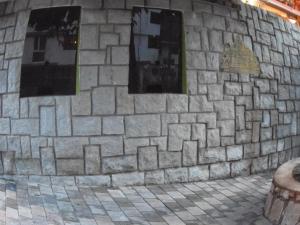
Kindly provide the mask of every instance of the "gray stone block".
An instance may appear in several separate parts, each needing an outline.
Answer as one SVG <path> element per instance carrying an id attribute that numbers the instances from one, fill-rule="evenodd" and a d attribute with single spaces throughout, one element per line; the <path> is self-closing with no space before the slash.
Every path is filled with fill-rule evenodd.
<path id="1" fill-rule="evenodd" d="M 100 174 L 100 162 L 101 164 L 100 155 L 100 151 L 99 146 L 85 146 L 84 151 L 85 149 L 85 174 L 91 175 L 94 174 Z"/>
<path id="2" fill-rule="evenodd" d="M 106 23 L 106 12 L 103 10 L 88 9 L 84 9 L 82 10 L 81 23 L 84 24 L 102 24 Z"/>
<path id="3" fill-rule="evenodd" d="M 102 50 L 81 50 L 80 53 L 80 61 L 81 65 L 94 65 L 105 64 L 106 56 L 106 51 Z"/>
<path id="4" fill-rule="evenodd" d="M 66 97 L 56 97 L 56 118 L 57 132 L 58 136 L 71 136 L 71 109 L 70 98 Z"/>
<path id="5" fill-rule="evenodd" d="M 86 136 L 97 135 L 101 135 L 101 118 L 99 117 L 73 117 L 72 122 L 73 120 L 73 135 L 78 136 Z"/>
<path id="6" fill-rule="evenodd" d="M 199 152 L 199 164 L 204 164 L 211 163 L 222 162 L 226 161 L 226 155 L 225 148 L 223 147 L 217 147 L 215 148 L 201 149 Z"/>
<path id="7" fill-rule="evenodd" d="M 40 152 L 41 156 L 41 160 L 42 172 L 43 175 L 55 175 L 56 173 L 55 160 L 54 156 L 54 152 L 53 148 L 41 148 Z"/>
<path id="8" fill-rule="evenodd" d="M 207 128 L 216 128 L 216 123 L 217 117 L 216 113 L 200 113 L 198 114 L 197 115 L 197 122 L 202 123 L 203 123 L 207 124 Z"/>
<path id="9" fill-rule="evenodd" d="M 55 107 L 41 107 L 40 110 L 40 131 L 42 136 L 55 136 L 56 134 L 56 124 L 55 111 Z"/>
<path id="10" fill-rule="evenodd" d="M 137 170 L 137 159 L 136 155 L 126 155 L 128 156 L 111 157 L 102 159 L 102 170 L 104 174 L 118 173 L 121 172 L 128 172 Z"/>
<path id="11" fill-rule="evenodd" d="M 178 168 L 174 169 L 166 169 L 165 172 L 165 181 L 168 183 L 183 182 L 187 182 L 188 180 L 188 169 L 186 168 Z"/>
<path id="12" fill-rule="evenodd" d="M 80 92 L 79 95 L 74 96 L 73 95 L 71 100 L 72 104 L 72 115 L 91 115 L 91 96 L 90 92 Z"/>
<path id="13" fill-rule="evenodd" d="M 197 140 L 199 145 L 199 148 L 203 148 L 206 147 L 206 128 L 205 124 L 192 124 L 192 140 Z"/>
<path id="14" fill-rule="evenodd" d="M 99 29 L 97 25 L 82 25 L 80 28 L 80 49 L 98 49 L 99 43 L 98 45 L 99 35 Z"/>
<path id="15" fill-rule="evenodd" d="M 169 124 L 175 124 L 179 123 L 179 119 L 177 114 L 162 114 L 161 117 L 162 135 L 168 135 L 169 128 Z"/>
<path id="16" fill-rule="evenodd" d="M 268 156 L 264 156 L 266 157 L 262 157 L 253 159 L 251 167 L 251 172 L 253 173 L 257 173 L 265 171 L 268 169 Z"/>
<path id="17" fill-rule="evenodd" d="M 157 146 L 158 151 L 166 151 L 167 149 L 167 142 L 168 138 L 163 136 L 161 137 L 156 137 L 150 138 L 150 145 L 155 146 Z"/>
<path id="18" fill-rule="evenodd" d="M 208 129 L 207 132 L 207 146 L 210 147 L 215 147 L 220 146 L 220 133 L 219 129 Z"/>
<path id="19" fill-rule="evenodd" d="M 188 51 L 186 56 L 187 64 L 187 68 L 190 69 L 206 69 L 206 61 L 205 54 L 203 52 L 193 51 Z"/>
<path id="20" fill-rule="evenodd" d="M 135 98 L 135 109 L 136 113 L 153 113 L 166 112 L 166 95 L 146 94 L 144 95 L 136 95 Z"/>
<path id="21" fill-rule="evenodd" d="M 124 140 L 125 154 L 137 154 L 137 151 L 138 147 L 142 147 L 147 146 L 149 145 L 149 138 L 129 138 Z M 150 143 L 152 144 L 151 145 L 156 145 L 154 144 Z"/>
<path id="22" fill-rule="evenodd" d="M 190 167 L 188 168 L 189 174 L 189 182 L 205 181 L 209 179 L 209 169 L 207 165 L 203 166 L 198 166 Z"/>
<path id="23" fill-rule="evenodd" d="M 164 184 L 164 171 L 162 170 L 157 170 L 155 171 L 151 171 L 145 172 L 145 184 L 147 185 L 160 184 Z"/>
<path id="24" fill-rule="evenodd" d="M 108 13 L 108 23 L 117 24 L 130 24 L 131 22 L 131 12 L 127 10 L 109 10 Z"/>
<path id="25" fill-rule="evenodd" d="M 197 164 L 197 160 L 198 154 L 197 155 L 198 149 L 198 145 L 197 141 L 185 141 L 183 144 L 183 166 L 190 166 L 195 165 Z"/>
<path id="26" fill-rule="evenodd" d="M 126 136 L 129 137 L 135 137 L 154 136 L 160 136 L 161 132 L 161 125 L 160 116 L 158 115 L 137 115 L 133 116 L 129 116 L 125 117 Z"/>
<path id="27" fill-rule="evenodd" d="M 196 96 L 190 96 L 189 111 L 192 112 L 213 112 L 213 103 L 209 102 L 208 101 L 206 96 L 204 95 L 200 95 Z"/>
<path id="28" fill-rule="evenodd" d="M 3 169 L 3 173 L 6 174 L 10 175 L 15 174 L 16 170 L 15 161 L 15 152 L 11 151 L 5 151 L 7 152 L 2 152 L 2 161 Z"/>
<path id="29" fill-rule="evenodd" d="M 228 146 L 227 149 L 227 160 L 229 161 L 238 160 L 242 159 L 243 155 L 243 147 L 242 145 L 239 145 L 235 146 Z"/>
<path id="30" fill-rule="evenodd" d="M 219 100 L 223 100 L 223 85 L 209 85 L 208 88 L 208 99 L 211 101 Z"/>
<path id="31" fill-rule="evenodd" d="M 2 96 L 2 116 L 5 117 L 18 118 L 19 116 L 19 98 L 18 94 L 7 94 Z"/>
<path id="32" fill-rule="evenodd" d="M 9 118 L 0 118 L 0 133 L 1 135 L 10 134 L 11 130 L 10 129 L 10 122 Z"/>
<path id="33" fill-rule="evenodd" d="M 91 144 L 101 145 L 101 155 L 102 157 L 115 156 L 122 155 L 123 153 L 123 138 L 120 136 L 104 136 L 100 137 L 91 137 L 90 140 Z"/>
<path id="34" fill-rule="evenodd" d="M 0 93 L 2 94 L 7 92 L 7 82 L 8 76 L 7 71 L 1 70 L 0 71 Z"/>
<path id="35" fill-rule="evenodd" d="M 250 174 L 251 160 L 241 160 L 243 161 L 232 162 L 231 167 L 231 176 L 249 176 Z"/>
<path id="36" fill-rule="evenodd" d="M 18 174 L 21 175 L 41 175 L 40 160 L 38 159 L 19 159 L 21 160 L 16 160 L 16 169 Z"/>
<path id="37" fill-rule="evenodd" d="M 80 90 L 88 90 L 92 88 L 92 87 L 96 87 L 98 84 L 98 66 L 80 66 Z"/>
<path id="38" fill-rule="evenodd" d="M 114 174 L 112 176 L 112 185 L 115 186 L 122 186 L 143 185 L 145 180 L 145 176 L 143 172 L 134 172 L 130 173 Z"/>
<path id="39" fill-rule="evenodd" d="M 112 57 L 112 64 L 117 65 L 128 65 L 129 63 L 129 47 L 119 46 L 120 47 L 115 47 L 113 46 L 111 51 Z"/>
<path id="40" fill-rule="evenodd" d="M 94 115 L 113 114 L 115 111 L 115 92 L 114 88 L 108 87 L 98 87 L 100 88 L 95 88 L 92 93 L 93 113 Z"/>
<path id="41" fill-rule="evenodd" d="M 114 116 L 116 117 L 104 117 L 103 120 L 103 134 L 109 134 L 107 135 L 116 134 L 124 134 L 124 118 L 119 116 Z"/>
<path id="42" fill-rule="evenodd" d="M 277 140 L 270 140 L 272 141 L 261 142 L 261 154 L 264 155 L 265 155 L 276 152 L 277 150 Z"/>
<path id="43" fill-rule="evenodd" d="M 180 167 L 181 165 L 181 161 L 182 153 L 180 152 L 159 152 L 159 168 L 165 168 Z"/>
<path id="44" fill-rule="evenodd" d="M 158 163 L 157 148 L 155 147 L 140 147 L 138 153 L 138 159 L 139 169 L 143 171 L 144 170 L 154 170 L 158 168 Z"/>
<path id="45" fill-rule="evenodd" d="M 84 160 L 82 159 L 57 159 L 56 161 L 57 171 L 57 175 L 62 176 L 79 175 L 83 175 L 84 173 Z"/>
<path id="46" fill-rule="evenodd" d="M 225 18 L 223 17 L 217 16 L 210 14 L 203 13 L 204 17 L 203 15 L 204 21 L 204 26 L 210 29 L 223 30 L 225 31 Z"/>
<path id="47" fill-rule="evenodd" d="M 221 121 L 217 121 L 217 127 L 220 128 L 221 134 L 221 136 L 234 136 L 235 134 L 235 121 L 233 120 L 225 120 Z"/>
<path id="48" fill-rule="evenodd" d="M 232 101 L 217 101 L 219 102 L 214 102 L 215 109 L 218 113 L 218 119 L 221 120 L 231 119 L 235 119 L 235 111 L 234 102 Z"/>
<path id="49" fill-rule="evenodd" d="M 128 94 L 128 88 L 126 87 L 118 87 L 117 90 L 117 113 L 120 114 L 132 114 L 134 111 L 134 100 L 133 96 Z"/>
<path id="50" fill-rule="evenodd" d="M 250 143 L 252 139 L 252 131 L 250 130 L 242 130 L 244 131 L 240 131 L 236 132 L 236 143 L 239 144 L 246 143 Z"/>
<path id="51" fill-rule="evenodd" d="M 210 178 L 213 179 L 219 179 L 223 178 L 230 177 L 230 164 L 225 162 L 225 163 L 212 164 L 210 168 Z"/>
<path id="52" fill-rule="evenodd" d="M 12 120 L 11 123 L 11 130 L 12 134 L 17 135 L 25 135 L 38 136 L 39 134 L 39 120 L 37 119 L 20 119 L 18 120 Z"/>
<path id="53" fill-rule="evenodd" d="M 99 77 L 100 81 L 99 80 L 100 85 L 128 85 L 129 67 L 127 66 L 102 66 L 104 67 L 100 67 L 100 73 Z"/>
<path id="54" fill-rule="evenodd" d="M 168 112 L 172 113 L 181 112 L 188 112 L 188 96 L 186 95 L 168 95 L 167 98 L 167 104 Z"/>
<path id="55" fill-rule="evenodd" d="M 68 137 L 64 138 L 58 137 L 60 138 L 55 138 L 54 141 L 55 152 L 56 158 L 83 158 L 83 145 L 87 145 L 89 142 L 88 143 L 88 138 L 84 137 Z"/>
<path id="56" fill-rule="evenodd" d="M 170 124 L 169 127 L 168 149 L 170 151 L 181 151 L 183 147 L 183 141 L 186 140 L 190 140 L 191 136 L 191 128 L 190 124 Z"/>
<path id="57" fill-rule="evenodd" d="M 19 42 L 14 42 L 6 44 L 5 59 L 8 59 L 22 57 L 23 53 L 24 42 L 22 41 L 17 41 Z"/>
<path id="58" fill-rule="evenodd" d="M 77 176 L 75 177 L 76 183 L 79 186 L 95 186 L 100 187 L 98 186 L 105 187 L 110 187 L 111 185 L 111 180 L 110 176 L 98 175 L 100 176 Z"/>

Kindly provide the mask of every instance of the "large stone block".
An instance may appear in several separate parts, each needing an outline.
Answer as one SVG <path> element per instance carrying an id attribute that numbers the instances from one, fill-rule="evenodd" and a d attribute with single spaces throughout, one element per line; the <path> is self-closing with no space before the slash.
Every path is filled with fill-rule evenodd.
<path id="1" fill-rule="evenodd" d="M 261 145 L 261 154 L 264 155 L 265 155 L 276 152 L 277 150 L 277 140 L 272 140 L 270 141 L 262 142 Z"/>
<path id="2" fill-rule="evenodd" d="M 140 149 L 139 147 L 138 158 L 139 169 L 142 170 L 153 170 L 158 168 L 157 150 L 157 148 L 155 147 L 142 147 Z"/>
<path id="3" fill-rule="evenodd" d="M 129 116 L 125 117 L 126 136 L 129 137 L 134 137 L 153 136 L 160 136 L 161 132 L 161 125 L 160 116 L 158 115 L 137 115 L 133 116 Z"/>
<path id="4" fill-rule="evenodd" d="M 113 114 L 115 111 L 115 92 L 114 88 L 108 87 L 100 87 L 94 89 L 92 94 L 93 112 L 94 115 Z"/>
<path id="5" fill-rule="evenodd" d="M 111 53 L 112 55 L 112 64 L 117 65 L 128 65 L 129 63 L 129 47 L 119 46 L 117 47 L 112 47 Z"/>
<path id="6" fill-rule="evenodd" d="M 82 10 L 82 14 L 81 23 L 84 24 L 97 24 L 106 23 L 106 12 L 103 10 L 88 9 L 84 9 Z"/>
<path id="7" fill-rule="evenodd" d="M 80 90 L 88 90 L 98 85 L 98 66 L 80 66 Z"/>
<path id="8" fill-rule="evenodd" d="M 56 173 L 55 160 L 54 156 L 54 152 L 53 148 L 41 148 L 40 152 L 41 156 L 41 160 L 42 172 L 43 175 L 55 175 Z"/>
<path id="9" fill-rule="evenodd" d="M 190 100 L 189 111 L 192 112 L 213 112 L 213 103 L 209 102 L 208 101 L 206 96 L 202 95 L 197 95 L 199 96 L 190 96 Z"/>
<path id="10" fill-rule="evenodd" d="M 231 176 L 246 176 L 250 175 L 251 160 L 241 160 L 243 161 L 232 162 L 231 167 Z"/>
<path id="11" fill-rule="evenodd" d="M 134 111 L 134 98 L 133 96 L 128 94 L 128 88 L 126 87 L 118 87 L 117 90 L 117 113 L 120 114 L 132 114 Z"/>
<path id="12" fill-rule="evenodd" d="M 2 98 L 2 113 L 3 117 L 19 118 L 19 98 L 18 94 L 9 94 L 7 95 L 3 95 Z"/>
<path id="13" fill-rule="evenodd" d="M 186 168 L 178 168 L 174 169 L 166 169 L 165 172 L 165 180 L 167 183 L 182 182 L 187 182 L 188 180 L 188 169 Z"/>
<path id="14" fill-rule="evenodd" d="M 86 146 L 84 150 L 85 150 L 85 174 L 90 174 L 88 175 L 96 174 L 100 174 L 100 151 L 99 146 Z"/>
<path id="15" fill-rule="evenodd" d="M 180 167 L 181 165 L 181 161 L 182 153 L 180 152 L 159 152 L 159 167 L 161 168 L 165 168 Z"/>
<path id="16" fill-rule="evenodd" d="M 207 128 L 216 128 L 216 123 L 217 117 L 216 113 L 200 113 L 198 114 L 197 115 L 197 122 L 202 123 L 203 123 L 207 124 Z"/>
<path id="17" fill-rule="evenodd" d="M 66 97 L 56 97 L 56 117 L 57 121 L 56 122 L 57 128 L 57 132 L 58 136 L 71 136 L 71 109 L 70 98 Z"/>
<path id="18" fill-rule="evenodd" d="M 215 147 L 220 146 L 220 133 L 219 129 L 208 129 L 207 132 L 207 146 L 210 147 Z"/>
<path id="19" fill-rule="evenodd" d="M 185 141 L 183 145 L 183 166 L 189 166 L 196 165 L 197 163 L 197 159 L 198 155 L 197 153 L 198 149 L 198 145 L 197 141 Z"/>
<path id="20" fill-rule="evenodd" d="M 72 115 L 91 115 L 91 96 L 90 92 L 80 92 L 79 95 L 73 96 L 71 100 L 72 102 Z"/>
<path id="21" fill-rule="evenodd" d="M 131 22 L 131 12 L 127 10 L 109 10 L 108 13 L 108 23 L 119 24 L 130 24 Z"/>
<path id="22" fill-rule="evenodd" d="M 217 147 L 215 148 L 201 149 L 199 152 L 199 164 L 202 164 L 213 163 L 226 161 L 226 156 L 225 147 Z"/>
<path id="23" fill-rule="evenodd" d="M 25 135 L 38 136 L 39 134 L 39 120 L 37 119 L 20 119 L 18 120 L 12 120 L 11 123 L 11 130 L 12 134 L 17 135 Z"/>
<path id="24" fill-rule="evenodd" d="M 211 101 L 219 100 L 223 100 L 223 85 L 208 85 L 208 99 Z"/>
<path id="25" fill-rule="evenodd" d="M 205 181 L 209 179 L 209 169 L 207 165 L 203 165 L 205 166 L 198 166 L 190 167 L 188 168 L 189 174 L 189 181 L 192 182 L 201 181 Z"/>
<path id="26" fill-rule="evenodd" d="M 149 145 L 149 138 L 129 138 L 131 139 L 126 139 L 124 140 L 125 154 L 137 154 L 137 151 L 138 147 L 142 147 L 147 146 Z M 152 144 L 150 145 L 155 145 L 156 144 Z"/>
<path id="27" fill-rule="evenodd" d="M 111 156 L 115 156 L 122 155 L 123 153 L 123 138 L 120 136 L 103 136 L 101 137 L 91 137 L 90 140 L 91 144 L 101 145 L 101 156 L 104 157 Z"/>
<path id="28" fill-rule="evenodd" d="M 154 171 L 149 171 L 145 172 L 145 184 L 148 185 L 159 184 L 163 184 L 164 182 L 164 171 L 162 170 L 158 170 Z"/>
<path id="29" fill-rule="evenodd" d="M 17 58 L 22 56 L 23 55 L 23 51 L 24 43 L 23 41 L 17 41 L 19 42 L 14 42 L 6 44 L 5 59 Z"/>
<path id="30" fill-rule="evenodd" d="M 193 51 L 188 51 L 186 56 L 187 62 L 187 68 L 190 69 L 206 69 L 206 61 L 205 54 L 203 52 Z"/>
<path id="31" fill-rule="evenodd" d="M 230 177 L 230 164 L 225 162 L 225 163 L 212 164 L 210 168 L 210 178 L 213 179 L 219 179 L 223 178 Z"/>
<path id="32" fill-rule="evenodd" d="M 221 120 L 231 119 L 235 119 L 235 111 L 234 102 L 232 101 L 217 101 L 219 102 L 214 102 L 215 109 L 218 113 L 218 119 Z"/>
<path id="33" fill-rule="evenodd" d="M 263 109 L 274 109 L 275 107 L 274 96 L 269 94 L 261 94 L 260 97 L 260 108 Z"/>
<path id="34" fill-rule="evenodd" d="M 145 174 L 142 172 L 133 172 L 131 173 L 113 174 L 112 177 L 112 185 L 115 186 L 124 186 L 131 185 L 129 186 L 136 185 L 143 185 L 145 180 Z"/>
<path id="35" fill-rule="evenodd" d="M 153 113 L 166 112 L 166 95 L 146 94 L 148 95 L 136 95 L 135 98 L 135 109 L 136 113 Z"/>
<path id="36" fill-rule="evenodd" d="M 160 151 L 166 151 L 167 149 L 167 142 L 168 138 L 164 136 L 160 137 L 156 137 L 150 138 L 150 145 L 155 146 L 157 146 L 159 152 Z"/>
<path id="37" fill-rule="evenodd" d="M 114 116 L 116 117 L 104 117 L 103 120 L 103 134 L 109 134 L 107 135 L 116 134 L 124 134 L 124 118 L 119 116 Z"/>
<path id="38" fill-rule="evenodd" d="M 45 137 L 31 137 L 30 141 L 31 147 L 31 152 L 32 158 L 40 158 L 40 148 L 43 147 L 47 147 L 47 138 Z"/>
<path id="39" fill-rule="evenodd" d="M 67 137 L 63 138 L 55 138 L 54 141 L 55 152 L 56 158 L 83 158 L 83 145 L 87 145 L 89 142 L 88 143 L 88 138 L 82 137 Z"/>
<path id="40" fill-rule="evenodd" d="M 236 132 L 236 143 L 239 144 L 246 143 L 250 143 L 252 139 L 252 131 L 250 130 L 242 130 L 244 131 L 240 131 Z"/>
<path id="41" fill-rule="evenodd" d="M 8 80 L 7 75 L 8 77 L 7 72 L 8 71 L 1 70 L 0 71 L 0 93 L 2 94 L 7 92 L 7 78 Z"/>
<path id="42" fill-rule="evenodd" d="M 16 169 L 18 174 L 21 175 L 41 175 L 40 160 L 38 159 L 19 159 L 21 160 L 16 160 Z"/>
<path id="43" fill-rule="evenodd" d="M 106 56 L 106 51 L 102 50 L 81 50 L 80 53 L 80 64 L 83 65 L 94 65 L 105 64 Z"/>
<path id="44" fill-rule="evenodd" d="M 167 108 L 168 112 L 172 113 L 181 112 L 188 112 L 188 96 L 186 95 L 168 95 L 167 98 Z"/>
<path id="45" fill-rule="evenodd" d="M 2 135 L 6 134 L 10 134 L 11 130 L 10 129 L 10 122 L 9 118 L 0 118 L 0 134 Z"/>
<path id="46" fill-rule="evenodd" d="M 225 31 L 225 18 L 223 17 L 210 14 L 206 14 L 206 12 L 203 17 L 204 17 L 204 26 L 210 29 L 223 30 Z"/>
<path id="47" fill-rule="evenodd" d="M 243 155 L 243 147 L 242 145 L 239 145 L 235 146 L 228 146 L 227 149 L 227 160 L 229 161 L 238 160 L 242 159 Z"/>
<path id="48" fill-rule="evenodd" d="M 251 167 L 251 172 L 253 173 L 257 173 L 262 172 L 268 169 L 268 156 L 264 156 L 266 157 L 262 157 L 253 159 Z"/>
<path id="49" fill-rule="evenodd" d="M 128 85 L 129 66 L 104 66 L 102 67 L 100 67 L 100 81 L 100 85 Z"/>
<path id="50" fill-rule="evenodd" d="M 203 148 L 206 147 L 206 128 L 205 124 L 192 124 L 192 140 L 197 140 L 199 145 L 199 148 Z"/>
<path id="51" fill-rule="evenodd" d="M 41 107 L 40 110 L 40 127 L 41 135 L 44 136 L 55 136 L 56 134 L 56 124 L 55 107 Z"/>
<path id="52" fill-rule="evenodd" d="M 128 156 L 111 157 L 102 159 L 102 170 L 104 174 L 116 173 L 121 172 L 128 172 L 137 170 L 137 156 L 135 155 L 126 155 Z"/>
<path id="53" fill-rule="evenodd" d="M 89 186 L 89 187 L 93 186 L 100 187 L 98 186 L 105 187 L 110 187 L 111 185 L 111 180 L 110 176 L 98 175 L 100 176 L 77 176 L 75 177 L 76 181 L 76 184 L 79 186 Z"/>
<path id="54" fill-rule="evenodd" d="M 99 37 L 99 29 L 97 25 L 82 25 L 80 28 L 80 49 L 98 49 Z"/>
<path id="55" fill-rule="evenodd" d="M 84 173 L 84 160 L 82 159 L 57 159 L 56 161 L 57 171 L 57 175 L 61 176 L 78 175 L 83 175 Z"/>
<path id="56" fill-rule="evenodd" d="M 235 121 L 233 120 L 225 120 L 221 121 L 217 121 L 217 127 L 219 127 L 221 131 L 221 136 L 234 136 L 235 132 Z"/>
<path id="57" fill-rule="evenodd" d="M 191 134 L 191 128 L 190 124 L 170 124 L 169 127 L 168 149 L 170 151 L 181 151 L 183 147 L 183 141 L 188 140 L 190 140 Z"/>
<path id="58" fill-rule="evenodd" d="M 78 136 L 84 136 L 97 135 L 101 135 L 101 118 L 99 117 L 73 117 L 72 122 L 73 120 L 73 135 Z"/>
<path id="59" fill-rule="evenodd" d="M 169 128 L 169 124 L 175 124 L 179 123 L 179 119 L 177 114 L 173 114 L 167 113 L 168 114 L 163 114 L 161 115 L 162 129 L 162 135 L 168 135 Z"/>

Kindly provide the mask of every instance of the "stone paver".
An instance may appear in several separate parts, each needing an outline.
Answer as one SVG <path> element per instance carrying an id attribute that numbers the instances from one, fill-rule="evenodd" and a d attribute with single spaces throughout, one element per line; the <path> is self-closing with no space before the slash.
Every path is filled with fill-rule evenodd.
<path id="1" fill-rule="evenodd" d="M 0 225 L 5 224 L 22 225 L 36 224 L 41 225 L 45 224 L 54 225 L 60 224 L 73 225 L 138 225 L 142 224 L 149 225 L 220 225 L 272 225 L 262 216 L 265 200 L 271 184 L 271 174 L 263 174 L 246 177 L 241 177 L 233 179 L 178 184 L 147 186 L 135 186 L 115 188 L 80 186 L 55 183 L 50 183 L 45 179 L 11 181 L 7 179 L 0 179 Z"/>

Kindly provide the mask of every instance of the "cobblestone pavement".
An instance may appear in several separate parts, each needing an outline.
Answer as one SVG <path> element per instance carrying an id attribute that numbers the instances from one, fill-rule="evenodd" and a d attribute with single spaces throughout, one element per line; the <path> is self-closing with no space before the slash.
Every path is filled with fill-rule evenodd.
<path id="1" fill-rule="evenodd" d="M 213 181 L 181 184 L 111 188 L 95 187 L 79 187 L 75 185 L 62 185 L 44 182 L 40 183 L 31 180 L 16 183 L 8 180 L 0 179 L 0 224 L 36 224 L 40 225 L 47 224 L 55 224 L 110 225 L 115 224 L 119 225 L 136 224 L 159 225 L 203 224 L 216 225 L 245 225 L 249 224 L 258 225 L 271 225 L 262 215 L 263 207 L 271 182 L 271 174 L 262 174 L 248 177 Z"/>

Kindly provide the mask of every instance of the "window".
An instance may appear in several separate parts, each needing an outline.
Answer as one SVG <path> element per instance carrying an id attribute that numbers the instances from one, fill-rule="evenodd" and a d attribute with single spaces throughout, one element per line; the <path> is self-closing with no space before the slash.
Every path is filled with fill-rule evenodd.
<path id="1" fill-rule="evenodd" d="M 80 19 L 80 7 L 56 7 L 52 8 L 33 10 L 30 15 L 25 42 L 24 52 L 22 62 L 20 92 L 20 97 L 48 96 L 51 95 L 72 95 L 76 94 L 77 55 Z"/>
<path id="2" fill-rule="evenodd" d="M 130 65 L 129 88 L 129 93 L 184 93 L 185 91 L 184 61 L 184 51 L 182 43 L 183 36 L 182 21 L 182 13 L 178 11 L 150 8 L 133 7 L 130 52 Z"/>

